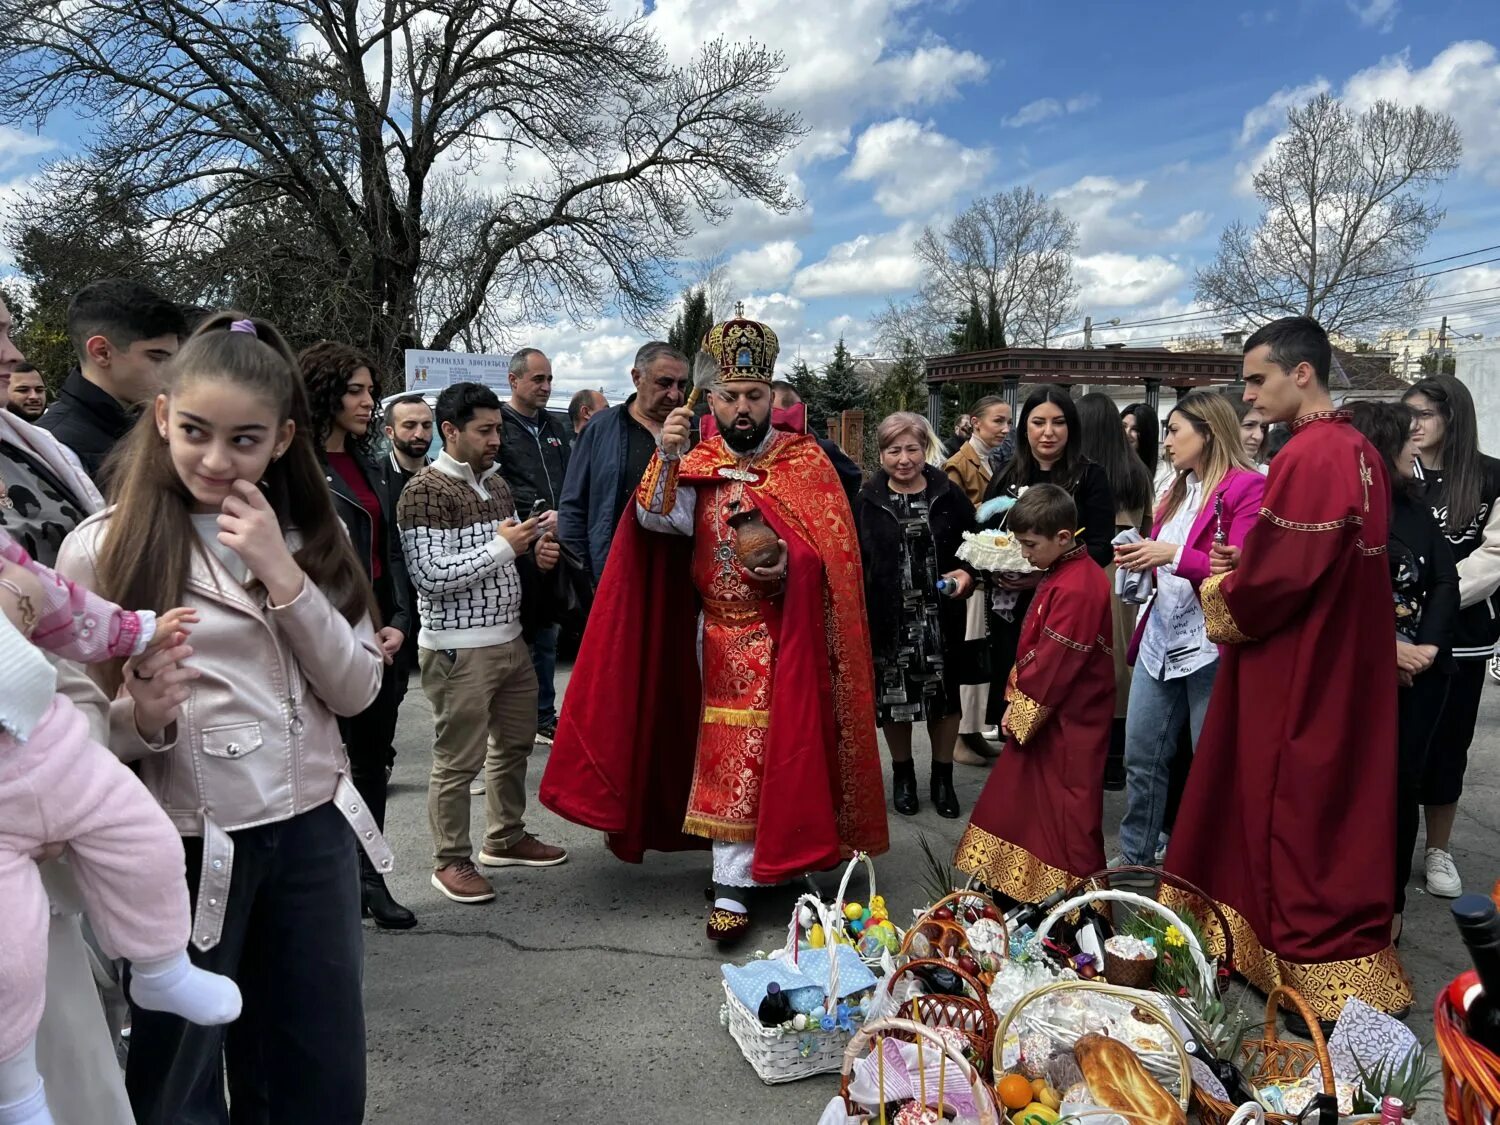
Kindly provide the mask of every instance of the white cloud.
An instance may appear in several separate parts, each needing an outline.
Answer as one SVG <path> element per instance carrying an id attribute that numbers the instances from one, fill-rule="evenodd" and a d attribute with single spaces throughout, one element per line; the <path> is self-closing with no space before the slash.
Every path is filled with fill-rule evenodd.
<path id="1" fill-rule="evenodd" d="M 1147 190 L 1149 181 L 1143 178 L 1123 182 L 1109 176 L 1089 175 L 1053 193 L 1052 200 L 1066 215 L 1078 224 L 1080 245 L 1084 253 L 1131 249 L 1142 245 L 1188 241 L 1202 232 L 1210 217 L 1207 212 L 1196 210 L 1182 214 L 1164 228 L 1151 227 L 1137 205 Z"/>
<path id="2" fill-rule="evenodd" d="M 0 125 L 0 172 L 8 172 L 23 165 L 30 166 L 40 157 L 53 153 L 59 148 L 57 142 L 41 134 L 16 129 L 8 126 Z"/>
<path id="3" fill-rule="evenodd" d="M 1049 97 L 1036 100 L 1020 108 L 1015 114 L 1002 119 L 1002 124 L 1008 127 L 1018 128 L 1040 123 L 1057 117 L 1079 113 L 1091 108 L 1099 103 L 1098 95 L 1082 94 L 1063 100 Z"/>
<path id="4" fill-rule="evenodd" d="M 832 247 L 822 260 L 799 270 L 792 289 L 799 297 L 810 298 L 863 295 L 875 296 L 912 290 L 921 280 L 921 268 L 912 250 L 919 230 L 912 224 L 904 224 L 895 230 L 875 235 L 864 235 Z"/>
<path id="5" fill-rule="evenodd" d="M 1186 280 L 1187 272 L 1175 262 L 1158 255 L 1140 256 L 1109 252 L 1076 257 L 1075 262 L 1075 277 L 1080 287 L 1078 302 L 1081 308 L 1119 308 L 1139 305 L 1164 298 Z"/>
<path id="6" fill-rule="evenodd" d="M 1279 132 L 1285 123 L 1288 110 L 1330 90 L 1330 85 L 1326 79 L 1320 77 L 1309 83 L 1300 86 L 1283 88 L 1245 115 L 1237 147 L 1247 147 L 1268 131 Z"/>
<path id="7" fill-rule="evenodd" d="M 737 253 L 727 263 L 726 270 L 737 292 L 772 290 L 783 288 L 790 282 L 803 254 L 793 240 L 779 240 Z"/>
<path id="8" fill-rule="evenodd" d="M 1381 34 L 1388 33 L 1393 29 L 1399 9 L 1399 0 L 1348 0 L 1348 7 L 1358 18 L 1363 27 L 1377 29 Z"/>
<path id="9" fill-rule="evenodd" d="M 928 212 L 978 185 L 992 165 L 988 150 L 967 148 L 929 126 L 901 117 L 871 125 L 861 135 L 845 175 L 852 180 L 874 182 L 874 199 L 887 215 L 901 215 Z"/>

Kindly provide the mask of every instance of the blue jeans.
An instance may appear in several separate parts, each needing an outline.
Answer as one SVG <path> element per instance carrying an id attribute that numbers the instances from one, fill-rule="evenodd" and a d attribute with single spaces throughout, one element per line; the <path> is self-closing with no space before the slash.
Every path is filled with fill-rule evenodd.
<path id="1" fill-rule="evenodd" d="M 1126 721 L 1125 754 L 1127 810 L 1120 829 L 1120 846 L 1127 864 L 1153 866 L 1169 791 L 1170 769 L 1184 721 L 1189 723 L 1194 747 L 1201 731 L 1217 669 L 1217 661 L 1182 678 L 1160 681 L 1138 664 L 1132 676 Z"/>
<path id="2" fill-rule="evenodd" d="M 535 632 L 533 640 L 528 646 L 538 684 L 537 707 L 538 727 L 556 722 L 556 694 L 554 682 L 558 640 L 560 627 L 554 624 Z"/>

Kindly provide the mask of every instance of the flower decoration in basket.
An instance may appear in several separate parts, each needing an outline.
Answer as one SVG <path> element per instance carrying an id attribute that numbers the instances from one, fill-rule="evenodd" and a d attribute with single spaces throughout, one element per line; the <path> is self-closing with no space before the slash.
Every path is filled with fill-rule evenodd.
<path id="1" fill-rule="evenodd" d="M 1035 569 L 1025 558 L 1017 538 L 1010 532 L 998 529 L 975 532 L 964 532 L 962 536 L 963 541 L 956 552 L 957 558 L 978 569 L 991 572 L 1018 574 L 1030 573 Z"/>

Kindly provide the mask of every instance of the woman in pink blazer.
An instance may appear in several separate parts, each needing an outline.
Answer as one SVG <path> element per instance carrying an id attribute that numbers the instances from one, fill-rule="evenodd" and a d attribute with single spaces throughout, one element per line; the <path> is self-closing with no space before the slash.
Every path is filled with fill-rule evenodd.
<path id="1" fill-rule="evenodd" d="M 1176 474 L 1156 514 L 1151 539 L 1115 548 L 1118 565 L 1133 571 L 1155 570 L 1156 594 L 1139 619 L 1126 659 L 1134 666 L 1127 713 L 1125 750 L 1127 809 L 1119 837 L 1125 863 L 1154 866 L 1168 796 L 1170 767 L 1184 723 L 1189 723 L 1194 746 L 1202 726 L 1217 669 L 1218 648 L 1208 640 L 1197 586 L 1210 575 L 1210 553 L 1218 534 L 1230 545 L 1240 546 L 1259 511 L 1266 480 L 1244 452 L 1235 411 L 1227 399 L 1215 391 L 1197 391 L 1185 397 L 1169 414 L 1164 448 Z"/>

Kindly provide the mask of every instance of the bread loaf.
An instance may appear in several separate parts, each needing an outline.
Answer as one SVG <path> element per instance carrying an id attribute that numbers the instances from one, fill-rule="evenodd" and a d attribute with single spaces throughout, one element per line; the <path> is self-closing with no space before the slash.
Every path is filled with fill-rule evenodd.
<path id="1" fill-rule="evenodd" d="M 1117 1040 L 1097 1034 L 1086 1034 L 1075 1043 L 1074 1053 L 1095 1102 L 1101 1107 L 1136 1115 L 1132 1120 L 1172 1125 L 1186 1125 L 1186 1115 L 1181 1106 L 1144 1067 L 1132 1049 Z"/>

